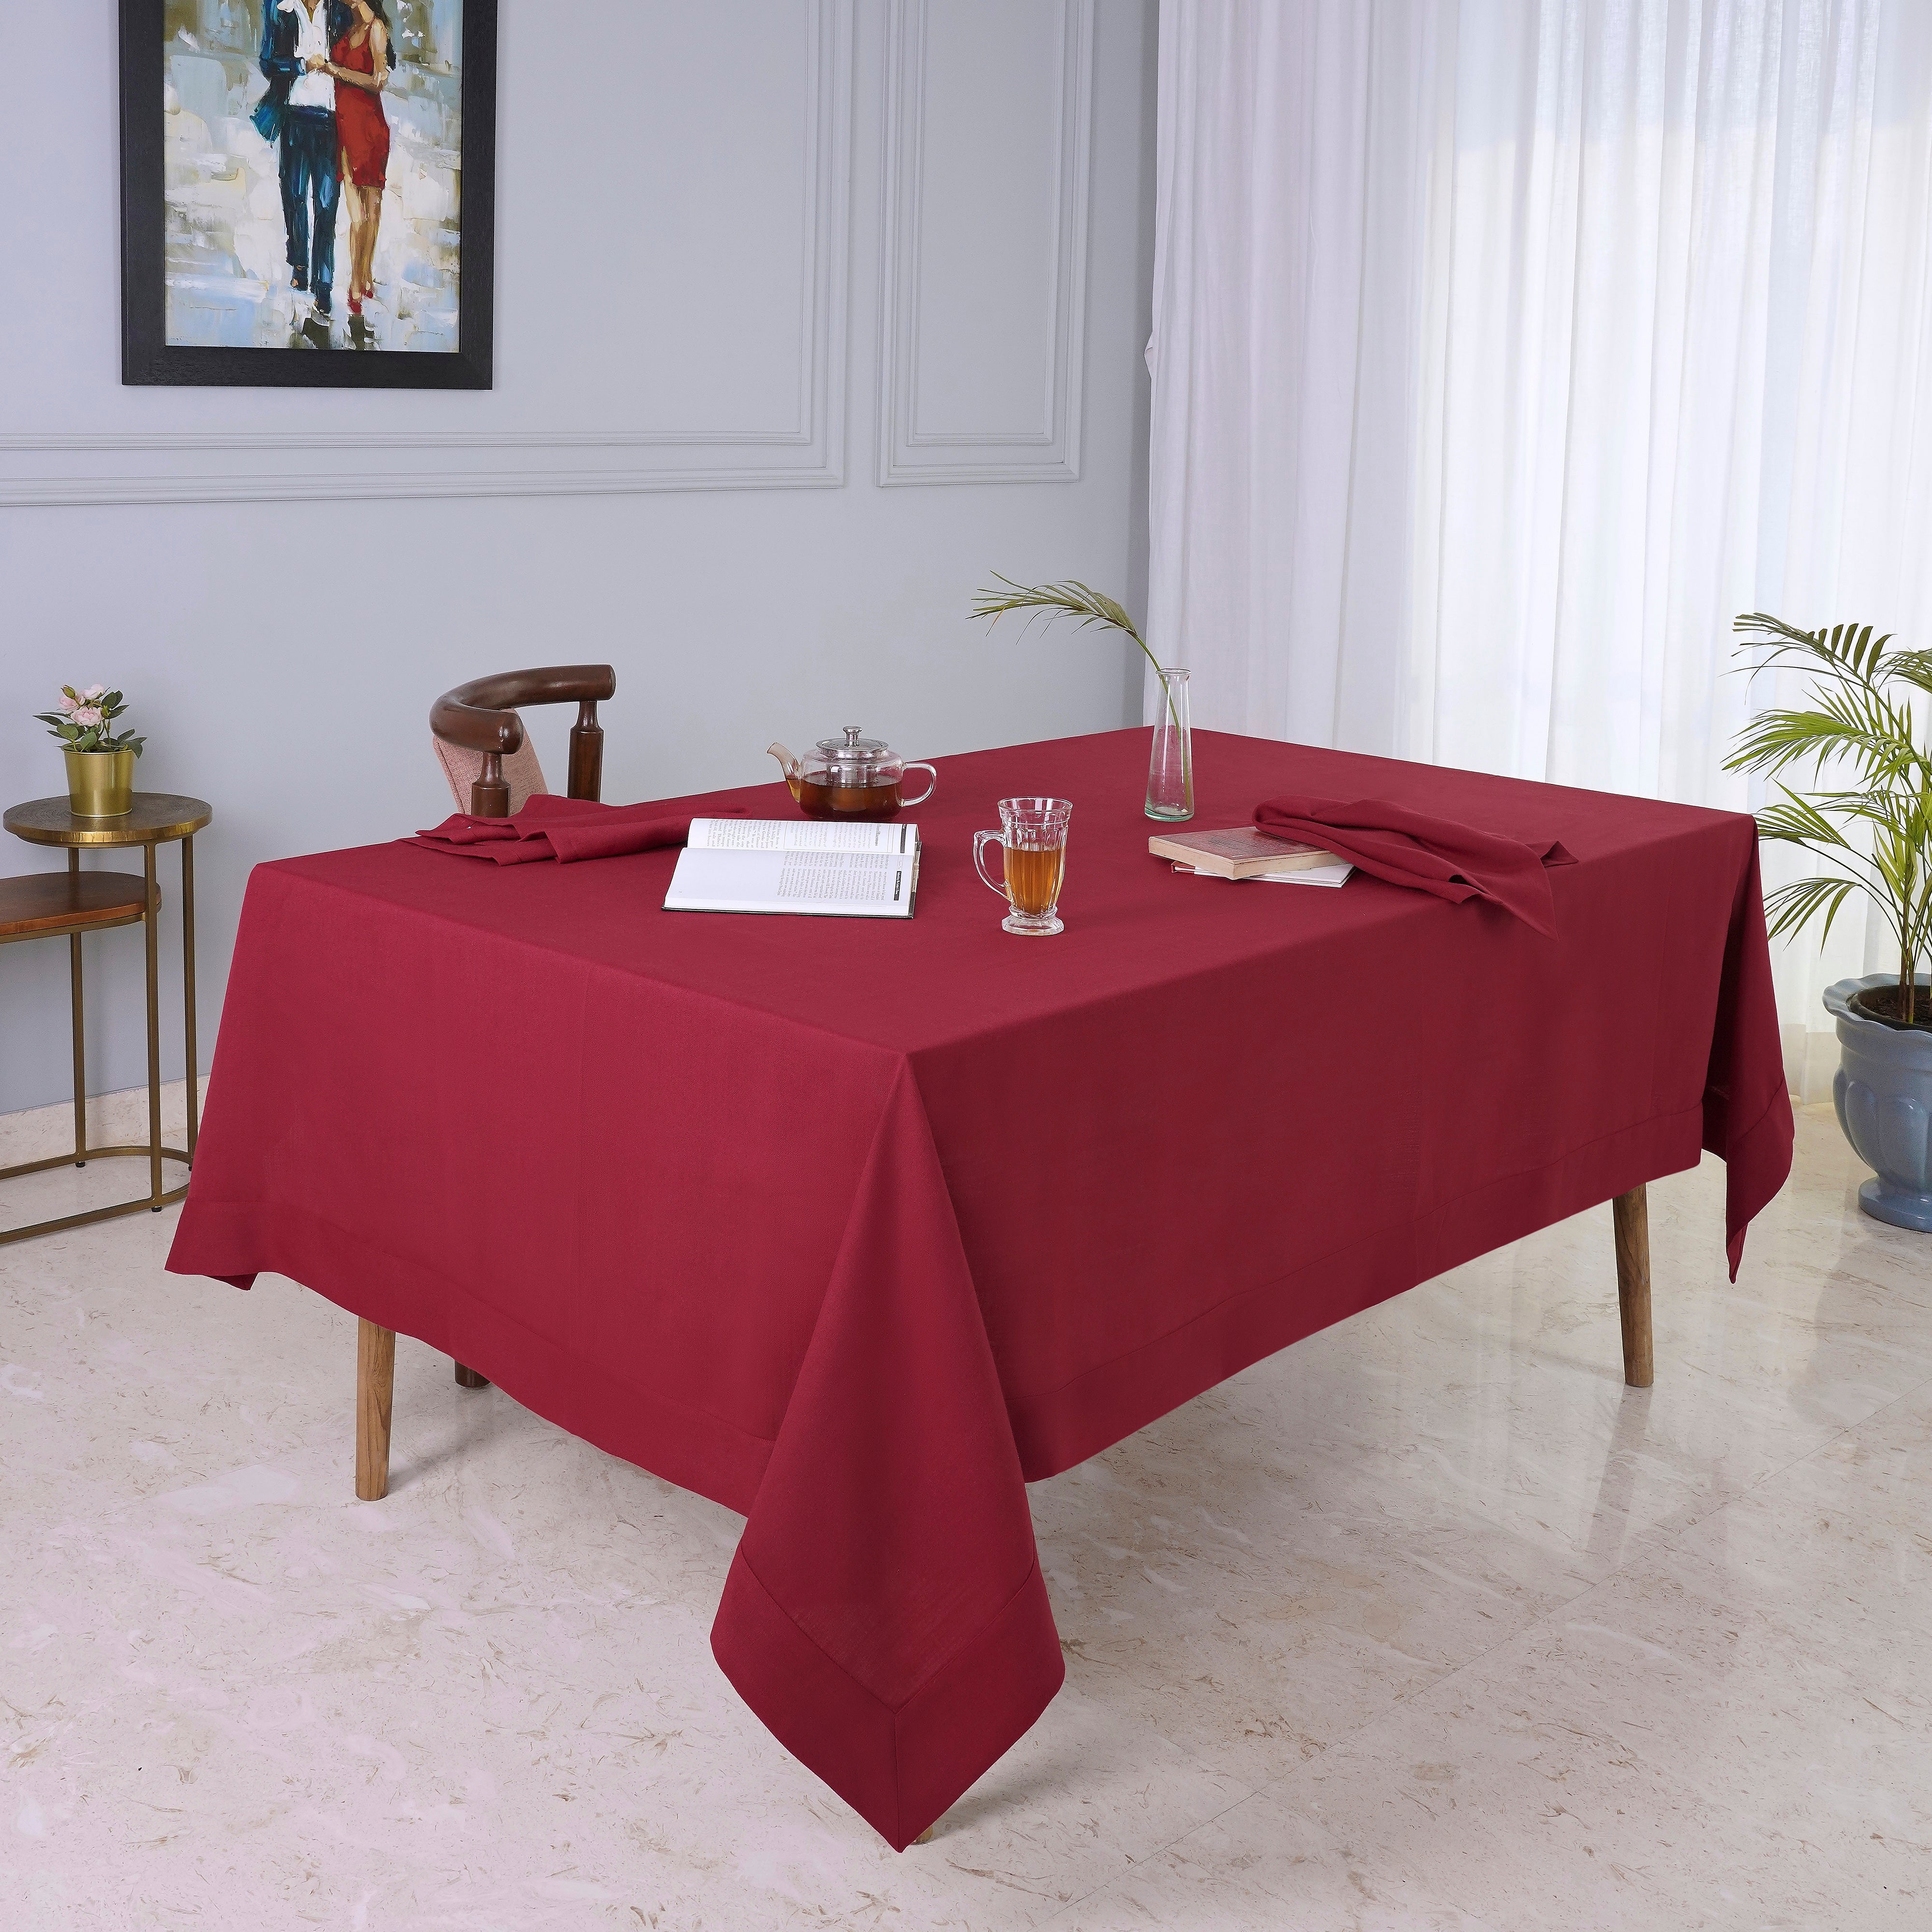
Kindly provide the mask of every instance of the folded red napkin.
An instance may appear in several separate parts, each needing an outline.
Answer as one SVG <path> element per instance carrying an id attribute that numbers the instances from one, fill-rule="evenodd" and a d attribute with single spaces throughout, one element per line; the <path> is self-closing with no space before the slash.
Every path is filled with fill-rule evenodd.
<path id="1" fill-rule="evenodd" d="M 491 860 L 502 865 L 550 860 L 566 862 L 626 854 L 686 843 L 691 822 L 689 816 L 665 817 L 658 806 L 646 804 L 621 807 L 539 794 L 530 799 L 520 812 L 507 818 L 486 818 L 458 812 L 436 827 L 418 832 L 412 842 L 430 850 Z"/>
<path id="2" fill-rule="evenodd" d="M 1287 794 L 1262 802 L 1254 812 L 1254 823 L 1264 833 L 1322 846 L 1376 878 L 1458 902 L 1474 896 L 1490 898 L 1545 936 L 1556 937 L 1553 897 L 1544 867 L 1576 862 L 1559 842 L 1552 839 L 1532 843 L 1483 831 L 1461 822 L 1423 814 L 1384 799 L 1350 801 Z"/>

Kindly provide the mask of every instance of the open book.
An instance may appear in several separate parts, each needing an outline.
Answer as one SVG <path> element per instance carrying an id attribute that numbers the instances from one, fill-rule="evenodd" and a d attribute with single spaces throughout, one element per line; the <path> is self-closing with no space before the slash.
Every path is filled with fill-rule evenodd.
<path id="1" fill-rule="evenodd" d="M 694 818 L 664 903 L 665 910 L 904 918 L 914 912 L 920 851 L 917 827 L 909 824 Z"/>

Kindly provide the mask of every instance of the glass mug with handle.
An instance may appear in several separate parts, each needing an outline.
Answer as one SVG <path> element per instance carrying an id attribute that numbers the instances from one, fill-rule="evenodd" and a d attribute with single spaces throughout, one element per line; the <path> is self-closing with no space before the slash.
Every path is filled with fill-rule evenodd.
<path id="1" fill-rule="evenodd" d="M 1008 902 L 1010 911 L 1002 926 L 1007 932 L 1035 936 L 1056 935 L 1064 930 L 1056 910 L 1064 880 L 1068 826 L 1072 806 L 1069 800 L 1043 797 L 1006 799 L 998 802 L 1001 829 L 976 832 L 974 844 L 974 864 L 982 883 Z M 984 855 L 988 843 L 1003 848 L 1003 878 L 988 877 Z"/>

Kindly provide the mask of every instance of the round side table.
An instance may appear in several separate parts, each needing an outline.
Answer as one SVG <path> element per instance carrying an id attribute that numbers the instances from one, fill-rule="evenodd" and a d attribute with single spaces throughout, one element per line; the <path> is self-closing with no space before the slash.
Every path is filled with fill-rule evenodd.
<path id="1" fill-rule="evenodd" d="M 76 815 L 64 796 L 29 801 L 5 810 L 4 829 L 29 842 L 68 849 L 68 872 L 0 881 L 0 943 L 67 934 L 70 940 L 76 1146 L 72 1152 L 0 1169 L 0 1180 L 95 1157 L 144 1156 L 150 1165 L 147 1196 L 17 1228 L 0 1230 L 0 1245 L 139 1210 L 158 1209 L 185 1195 L 187 1184 L 164 1191 L 162 1160 L 190 1163 L 198 1132 L 199 1091 L 196 1045 L 194 835 L 212 820 L 212 808 L 201 800 L 177 795 L 136 792 L 130 812 L 109 818 Z M 147 1144 L 89 1148 L 86 1139 L 82 933 L 130 923 L 142 923 L 145 932 L 149 1132 Z M 161 1142 L 158 934 L 160 900 L 155 848 L 175 840 L 181 843 L 187 1096 L 186 1148 L 166 1148 Z M 80 871 L 82 850 L 133 847 L 143 849 L 143 877 Z"/>

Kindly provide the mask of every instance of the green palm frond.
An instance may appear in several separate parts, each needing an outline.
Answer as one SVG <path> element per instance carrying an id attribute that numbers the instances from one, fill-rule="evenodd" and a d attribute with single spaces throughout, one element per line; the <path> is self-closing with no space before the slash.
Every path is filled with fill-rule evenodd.
<path id="1" fill-rule="evenodd" d="M 1920 691 L 1932 694 L 1932 651 L 1916 650 L 1896 652 L 1886 662 L 1888 674 Z"/>
<path id="2" fill-rule="evenodd" d="M 1772 938 L 1800 928 L 1822 913 L 1825 923 L 1819 939 L 1821 946 L 1828 938 L 1831 926 L 1847 896 L 1862 888 L 1859 881 L 1849 878 L 1825 877 L 1804 879 L 1776 888 L 1766 896 L 1765 904 Z"/>
<path id="3" fill-rule="evenodd" d="M 1766 668 L 1785 657 L 1794 655 L 1809 659 L 1814 670 L 1869 684 L 1881 674 L 1892 633 L 1874 638 L 1872 625 L 1844 624 L 1807 633 L 1771 615 L 1760 613 L 1740 616 L 1734 622 L 1734 630 L 1750 640 L 1743 648 L 1762 647 L 1766 653 L 1754 668 Z"/>
<path id="4" fill-rule="evenodd" d="M 1161 664 L 1119 602 L 1076 579 L 1033 586 L 1022 585 L 995 572 L 994 580 L 1004 589 L 976 590 L 970 616 L 996 623 L 1004 615 L 1021 612 L 1029 613 L 1028 623 L 1043 619 L 1050 624 L 1064 616 L 1073 616 L 1082 629 L 1096 626 L 1117 629 L 1133 641 L 1158 676 Z M 1174 696 L 1162 680 L 1168 711 L 1178 731 L 1180 723 Z M 1191 761 L 1191 748 L 1184 737 L 1182 753 L 1184 770 Z"/>
<path id="5" fill-rule="evenodd" d="M 1920 794 L 1880 787 L 1838 791 L 1814 791 L 1809 796 L 1820 811 L 1868 817 L 1910 817 L 1922 809 Z"/>
<path id="6" fill-rule="evenodd" d="M 1067 616 L 1076 617 L 1082 628 L 1097 624 L 1119 629 L 1145 650 L 1144 641 L 1124 607 L 1114 599 L 1076 580 L 1033 586 L 1022 586 L 994 572 L 995 582 L 1006 587 L 1003 590 L 979 590 L 970 615 L 995 622 L 1002 616 L 1024 610 L 1045 616 L 1048 622 Z"/>
<path id="7" fill-rule="evenodd" d="M 1756 815 L 1761 837 L 1780 842 L 1850 849 L 1850 842 L 1817 806 L 1784 788 L 1784 800 L 1765 806 Z"/>
<path id="8" fill-rule="evenodd" d="M 1050 624 L 1064 616 L 1073 616 L 1082 629 L 1096 626 L 1118 629 L 1133 641 L 1158 674 L 1160 664 L 1123 606 L 1114 599 L 1075 579 L 1034 586 L 1021 585 L 994 572 L 994 580 L 1004 590 L 977 590 L 970 616 L 995 623 L 1005 614 L 1028 612 L 1030 622 L 1043 619 Z"/>
<path id="9" fill-rule="evenodd" d="M 1759 713 L 1739 732 L 1725 768 L 1775 775 L 1793 764 L 1808 760 L 1816 764 L 1833 758 L 1850 758 L 1869 782 L 1878 778 L 1896 783 L 1916 772 L 1932 776 L 1925 754 L 1914 742 L 1910 711 L 1890 703 L 1880 693 L 1854 687 L 1818 692 L 1816 710 L 1771 710 Z"/>

